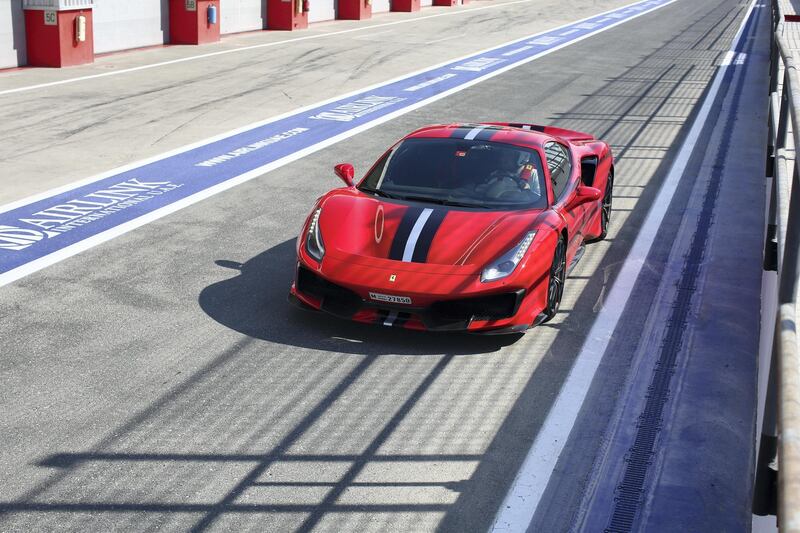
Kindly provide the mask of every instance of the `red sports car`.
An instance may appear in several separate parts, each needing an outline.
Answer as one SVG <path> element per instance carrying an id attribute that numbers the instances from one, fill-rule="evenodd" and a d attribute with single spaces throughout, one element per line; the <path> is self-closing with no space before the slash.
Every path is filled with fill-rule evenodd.
<path id="1" fill-rule="evenodd" d="M 582 255 L 585 243 L 605 238 L 612 208 L 613 162 L 610 146 L 588 134 L 554 127 L 508 123 L 432 125 L 409 134 L 383 154 L 357 186 L 353 182 L 353 165 L 340 163 L 334 169 L 347 186 L 330 191 L 316 201 L 297 241 L 297 270 L 289 299 L 302 306 L 361 322 L 414 329 L 479 331 L 489 333 L 522 332 L 553 317 L 559 308 L 566 276 Z"/>

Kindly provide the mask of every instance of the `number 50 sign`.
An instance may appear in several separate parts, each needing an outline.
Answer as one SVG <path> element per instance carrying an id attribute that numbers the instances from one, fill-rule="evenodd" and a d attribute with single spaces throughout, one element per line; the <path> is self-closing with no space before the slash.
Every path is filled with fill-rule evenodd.
<path id="1" fill-rule="evenodd" d="M 57 25 L 57 12 L 55 11 L 44 11 L 44 21 L 45 25 Z"/>
<path id="2" fill-rule="evenodd" d="M 185 0 L 185 7 L 187 11 L 196 11 L 197 7 L 196 4 L 196 0 Z"/>

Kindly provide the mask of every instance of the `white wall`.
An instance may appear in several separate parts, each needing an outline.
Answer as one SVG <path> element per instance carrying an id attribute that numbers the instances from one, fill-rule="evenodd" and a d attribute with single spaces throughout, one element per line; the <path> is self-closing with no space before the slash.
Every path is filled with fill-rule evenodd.
<path id="1" fill-rule="evenodd" d="M 386 12 L 390 11 L 390 0 L 372 0 L 372 13 Z"/>
<path id="2" fill-rule="evenodd" d="M 420 5 L 421 7 L 432 6 L 433 4 L 433 0 L 422 0 L 420 1 Z"/>
<path id="3" fill-rule="evenodd" d="M 336 15 L 336 11 L 335 0 L 310 0 L 309 22 L 311 23 L 335 19 Z"/>
<path id="4" fill-rule="evenodd" d="M 15 67 L 26 64 L 27 59 L 26 54 L 24 20 L 24 16 L 22 8 L 22 0 L 0 0 L 0 68 Z"/>
<path id="5" fill-rule="evenodd" d="M 94 45 L 96 53 L 100 53 L 159 44 L 168 42 L 169 33 L 168 0 L 138 0 L 134 2 L 123 0 L 97 0 L 93 11 L 94 29 Z"/>
<path id="6" fill-rule="evenodd" d="M 265 26 L 264 16 L 266 8 L 266 0 L 220 0 L 220 30 L 222 34 L 259 30 L 263 29 Z"/>

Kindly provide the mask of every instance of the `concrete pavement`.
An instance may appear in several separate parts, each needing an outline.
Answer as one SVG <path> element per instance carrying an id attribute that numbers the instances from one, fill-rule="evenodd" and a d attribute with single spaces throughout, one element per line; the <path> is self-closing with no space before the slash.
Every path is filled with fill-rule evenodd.
<path id="1" fill-rule="evenodd" d="M 483 531 L 489 525 L 603 303 L 699 101 L 731 40 L 744 5 L 731 0 L 698 3 L 684 0 L 404 116 L 125 235 L 3 288 L 0 292 L 0 407 L 0 530 L 146 530 L 161 529 L 385 531 Z M 594 132 L 613 144 L 617 155 L 617 196 L 610 240 L 592 245 L 568 281 L 563 309 L 555 320 L 519 339 L 417 334 L 351 324 L 294 310 L 284 302 L 292 274 L 294 237 L 314 197 L 337 185 L 330 166 L 346 159 L 362 170 L 404 132 L 429 122 L 490 119 L 542 122 Z M 2 188 L 9 200 L 215 133 L 191 120 L 171 134 L 167 128 L 191 117 L 191 106 L 212 104 L 214 128 L 227 129 L 247 122 L 297 105 L 281 99 L 274 86 L 238 96 L 256 68 L 265 68 L 261 83 L 281 68 L 230 53 L 208 83 L 198 61 L 154 80 L 151 71 L 107 78 L 88 92 L 81 82 L 47 90 L 68 95 L 71 109 L 91 126 L 70 136 L 64 119 L 40 115 L 37 127 L 24 118 L 41 95 L 21 92 L 1 113 L 46 135 L 30 148 L 57 145 L 59 155 L 43 163 L 38 150 L 1 160 L 3 175 L 24 176 L 34 183 Z M 551 530 L 567 530 L 577 512 L 638 340 L 632 335 L 606 360 L 588 402 L 597 412 L 570 450 L 570 468 L 557 471 L 566 498 L 546 501 Z M 288 69 L 285 83 L 313 84 L 317 96 L 391 77 L 421 61 L 410 54 L 395 64 L 393 47 L 417 50 L 414 43 L 397 44 L 385 37 L 359 51 L 312 52 Z M 413 26 L 422 41 L 466 33 L 441 45 L 467 51 L 533 32 L 553 3 L 521 3 L 471 16 L 473 26 L 444 18 Z M 68 157 L 73 137 L 97 145 L 73 165 Z M 670 243 L 683 217 L 680 203 L 670 213 L 663 239 Z M 113 87 L 131 92 L 132 100 L 103 99 Z M 630 334 L 645 320 L 641 311 L 625 322 Z M 601 11 L 606 3 L 582 2 L 583 8 Z M 389 46 L 376 62 L 373 46 Z M 578 16 L 568 10 L 556 11 L 562 19 Z"/>

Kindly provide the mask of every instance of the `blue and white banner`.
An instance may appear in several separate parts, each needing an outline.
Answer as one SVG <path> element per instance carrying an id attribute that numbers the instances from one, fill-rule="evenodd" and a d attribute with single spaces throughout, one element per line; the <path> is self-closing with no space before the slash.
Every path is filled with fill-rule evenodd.
<path id="1" fill-rule="evenodd" d="M 20 205 L 16 203 L 0 209 L 0 286 L 134 228 L 364 130 L 607 29 L 669 4 L 677 0 L 646 0 L 558 28 L 522 39 L 318 105 L 267 121 L 199 145 L 65 189 Z"/>

